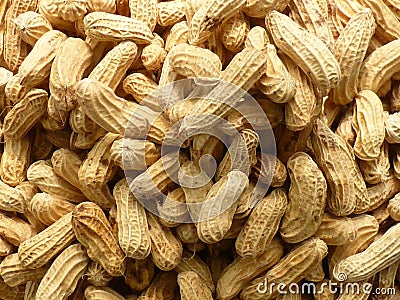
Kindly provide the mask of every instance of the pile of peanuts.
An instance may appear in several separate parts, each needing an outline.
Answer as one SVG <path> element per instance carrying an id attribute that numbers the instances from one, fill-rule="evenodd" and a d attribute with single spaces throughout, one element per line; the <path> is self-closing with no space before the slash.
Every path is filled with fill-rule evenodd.
<path id="1" fill-rule="evenodd" d="M 400 55 L 400 0 L 0 0 L 0 244 L 0 299 L 11 300 L 134 300 L 325 299 L 398 299 L 393 295 L 377 294 L 377 290 L 400 294 Z M 332 283 L 370 284 L 370 290 L 331 291 L 328 285 Z M 223 120 L 234 129 L 222 132 L 229 145 L 206 129 L 222 130 L 211 116 Z M 290 284 L 313 283 L 319 292 L 294 293 L 289 290 Z M 182 136 L 176 155 L 163 151 L 163 145 L 173 145 Z M 217 164 L 213 175 L 204 169 L 206 156 Z M 243 113 L 250 96 L 259 109 Z M 275 145 L 274 154 L 263 150 L 265 142 Z M 274 134 L 272 142 L 263 135 L 268 131 Z M 268 123 L 260 122 L 259 113 L 267 117 Z M 199 97 L 200 91 L 207 90 L 206 97 Z M 200 177 L 203 185 L 194 185 Z"/>

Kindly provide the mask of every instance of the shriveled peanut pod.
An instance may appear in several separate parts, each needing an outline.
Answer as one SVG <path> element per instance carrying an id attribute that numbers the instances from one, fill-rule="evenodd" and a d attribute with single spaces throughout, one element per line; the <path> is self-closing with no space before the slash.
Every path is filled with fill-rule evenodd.
<path id="1" fill-rule="evenodd" d="M 106 271 L 101 265 L 100 263 L 90 260 L 86 273 L 87 279 L 89 283 L 95 286 L 105 286 L 110 282 L 113 277 L 109 274 Z"/>
<path id="2" fill-rule="evenodd" d="M 88 256 L 94 261 L 99 262 L 104 269 L 112 276 L 121 276 L 125 270 L 125 256 L 112 232 L 111 226 L 104 213 L 98 205 L 90 202 L 84 202 L 76 206 L 72 214 L 72 226 L 77 239 L 87 248 Z"/>
<path id="3" fill-rule="evenodd" d="M 195 46 L 184 44 L 179 44 L 171 49 L 169 53 L 169 63 L 171 68 L 177 73 L 183 76 L 188 77 L 203 77 L 220 78 L 221 74 L 222 66 L 221 62 L 218 56 L 209 50 L 205 49 Z"/>
<path id="4" fill-rule="evenodd" d="M 215 287 L 213 282 L 211 273 L 209 268 L 203 260 L 194 253 L 193 254 L 189 252 L 185 251 L 183 253 L 182 260 L 175 269 L 178 273 L 182 273 L 186 272 L 191 271 L 195 272 L 211 292 L 215 292 Z"/>
<path id="5" fill-rule="evenodd" d="M 251 47 L 256 48 L 260 50 L 263 50 L 270 42 L 269 38 L 266 31 L 263 27 L 259 26 L 255 26 L 250 29 L 250 30 L 247 35 L 245 42 L 245 46 L 247 47 Z"/>
<path id="6" fill-rule="evenodd" d="M 314 35 L 301 27 L 287 16 L 276 11 L 267 14 L 266 23 L 278 48 L 279 48 L 295 62 L 312 80 L 319 89 L 323 96 L 328 94 L 329 89 L 337 85 L 341 77 L 341 72 L 339 64 L 334 56 L 323 42 Z"/>
<path id="7" fill-rule="evenodd" d="M 164 226 L 169 227 L 176 227 L 181 223 L 190 221 L 190 218 L 186 204 L 186 198 L 185 193 L 182 187 L 180 187 L 175 189 L 168 192 L 167 196 L 162 204 L 157 204 L 157 209 L 160 217 L 160 221 Z"/>
<path id="8" fill-rule="evenodd" d="M 167 272 L 159 272 L 146 290 L 141 293 L 140 299 L 153 299 L 158 297 L 162 299 L 171 300 L 174 298 L 175 290 L 177 286 L 177 277 L 175 271 L 171 271 Z"/>
<path id="9" fill-rule="evenodd" d="M 28 169 L 27 176 L 29 181 L 35 184 L 44 192 L 57 196 L 75 203 L 78 203 L 85 200 L 86 198 L 79 189 L 60 177 L 55 173 L 53 168 L 49 161 L 40 160 L 30 165 Z"/>
<path id="10" fill-rule="evenodd" d="M 108 287 L 107 287 L 88 286 L 85 290 L 85 299 L 90 300 L 102 299 L 115 300 L 125 300 L 125 298 L 121 295 L 112 289 Z"/>
<path id="11" fill-rule="evenodd" d="M 161 69 L 167 55 L 167 51 L 162 47 L 156 44 L 151 44 L 143 48 L 141 55 L 141 59 L 144 66 L 148 71 L 155 72 L 159 71 Z"/>
<path id="12" fill-rule="evenodd" d="M 15 140 L 20 139 L 32 128 L 47 110 L 47 105 L 48 95 L 45 90 L 37 89 L 32 89 L 23 97 L 21 101 L 16 104 L 7 114 L 4 120 L 3 128 L 2 128 L 5 139 L 11 140 Z"/>
<path id="13" fill-rule="evenodd" d="M 360 169 L 362 173 L 364 179 L 367 183 L 372 184 L 377 184 L 386 181 L 389 176 L 390 163 L 389 158 L 389 146 L 387 142 L 384 142 L 381 147 L 379 156 L 373 160 L 368 161 L 360 160 L 359 163 Z"/>
<path id="14" fill-rule="evenodd" d="M 315 35 L 324 42 L 327 47 L 332 51 L 334 47 L 334 39 L 332 31 L 331 31 L 327 20 L 323 15 L 323 13 L 320 9 L 320 7 L 317 3 L 317 1 L 303 0 L 294 0 L 293 3 L 292 10 L 296 11 L 299 15 L 302 22 L 306 30 Z"/>
<path id="15" fill-rule="evenodd" d="M 139 260 L 127 259 L 127 265 L 125 275 L 125 283 L 134 291 L 142 291 L 150 285 L 153 279 L 154 275 L 154 264 L 150 257 L 145 258 L 147 259 Z"/>
<path id="16" fill-rule="evenodd" d="M 285 119 L 286 125 L 289 130 L 296 131 L 302 130 L 309 126 L 316 116 L 318 116 L 322 109 L 322 105 L 320 97 L 317 97 L 315 93 L 316 92 L 311 81 L 301 69 L 289 58 L 282 56 L 283 60 L 287 68 L 289 74 L 294 80 L 295 88 L 295 92 L 292 98 L 285 103 Z"/>
<path id="17" fill-rule="evenodd" d="M 151 246 L 149 232 L 148 233 L 147 220 L 145 210 L 141 204 L 135 198 L 132 193 L 126 180 L 127 179 L 121 179 L 115 186 L 113 192 L 117 207 L 118 238 L 119 244 L 126 255 L 126 256 L 137 259 L 143 259 L 149 255 Z"/>
<path id="18" fill-rule="evenodd" d="M 20 261 L 17 253 L 13 253 L 15 254 L 11 254 L 4 258 L 0 265 L 0 274 L 4 281 L 11 287 L 13 287 L 24 284 L 31 280 L 36 281 L 41 280 L 48 268 L 48 266 L 43 266 L 39 268 L 33 270 L 23 267 Z"/>
<path id="19" fill-rule="evenodd" d="M 352 16 L 345 28 L 341 33 L 335 44 L 334 54 L 340 65 L 342 73 L 342 78 L 338 84 L 333 90 L 332 95 L 332 100 L 337 104 L 341 104 L 343 105 L 351 102 L 357 94 L 358 76 L 371 38 L 375 31 L 375 21 L 371 9 L 365 9 Z"/>
<path id="20" fill-rule="evenodd" d="M 357 229 L 354 225 L 354 222 L 349 218 L 343 217 L 339 217 L 326 213 L 323 217 L 320 225 L 318 229 L 315 233 L 315 235 L 325 241 L 328 245 L 332 245 L 336 246 L 345 244 L 351 242 L 356 238 L 357 234 Z"/>
<path id="21" fill-rule="evenodd" d="M 237 206 L 239 197 L 247 186 L 249 182 L 246 174 L 238 170 L 232 170 L 213 185 L 209 191 L 204 202 L 202 203 L 197 225 L 198 236 L 203 242 L 211 244 L 222 240 L 232 224 L 233 219 Z"/>
<path id="22" fill-rule="evenodd" d="M 272 299 L 279 294 L 276 287 L 279 283 L 285 282 L 288 285 L 299 282 L 302 279 L 311 271 L 315 264 L 321 261 L 324 255 L 321 255 L 321 253 L 326 255 L 328 249 L 326 244 L 318 238 L 313 237 L 304 241 L 295 248 L 293 249 L 264 275 L 253 280 L 243 289 L 240 295 L 241 299 L 247 300 L 254 299 L 265 300 Z M 266 281 L 270 287 L 273 283 L 275 288 L 270 289 L 263 285 Z M 266 293 L 259 293 L 260 288 Z"/>
<path id="23" fill-rule="evenodd" d="M 114 90 L 115 90 L 122 79 L 125 75 L 129 67 L 133 62 L 136 57 L 138 50 L 136 44 L 130 41 L 122 41 L 107 53 L 104 57 L 89 74 L 88 78 L 96 80 L 105 84 Z"/>
<path id="24" fill-rule="evenodd" d="M 181 299 L 188 300 L 195 299 L 198 297 L 201 299 L 209 300 L 213 299 L 212 294 L 210 290 L 201 279 L 199 275 L 192 271 L 186 271 L 179 274 L 177 278 L 177 281 L 180 288 Z"/>
<path id="25" fill-rule="evenodd" d="M 124 79 L 123 84 L 123 88 L 126 93 L 130 94 L 134 97 L 137 102 L 141 103 L 145 98 L 149 96 L 156 91 L 158 87 L 157 83 L 145 75 L 141 73 L 134 73 L 129 75 Z M 153 107 L 149 107 L 151 108 L 157 110 Z"/>
<path id="26" fill-rule="evenodd" d="M 362 252 L 348 257 L 340 261 L 333 269 L 333 276 L 336 280 L 340 280 L 344 273 L 346 282 L 357 282 L 366 279 L 389 266 L 398 260 L 400 253 L 397 236 L 398 236 L 400 228 L 400 223 L 391 227 L 379 238 L 371 244 Z"/>
<path id="27" fill-rule="evenodd" d="M 0 213 L 0 235 L 8 242 L 16 246 L 20 246 L 20 244 L 29 239 L 36 234 L 35 230 L 28 223 L 21 219 L 15 216 L 9 216 L 4 213 Z"/>
<path id="28" fill-rule="evenodd" d="M 165 2 L 161 2 L 157 4 L 157 23 L 162 26 L 168 26 L 173 25 L 179 22 L 184 18 L 185 14 L 186 3 L 178 0 L 172 0 L 174 1 Z"/>
<path id="29" fill-rule="evenodd" d="M 281 258 L 283 254 L 283 248 L 281 242 L 276 238 L 274 238 L 265 250 L 265 251 L 255 258 L 247 257 L 238 257 L 222 271 L 222 273 L 218 281 L 217 290 L 217 295 L 218 299 L 225 300 L 230 299 L 239 294 L 240 290 L 244 288 L 249 282 L 277 263 Z"/>
<path id="30" fill-rule="evenodd" d="M 4 257 L 10 255 L 13 251 L 15 247 L 15 246 L 8 242 L 6 240 L 3 236 L 0 236 L 0 257 Z"/>
<path id="31" fill-rule="evenodd" d="M 188 26 L 187 21 L 181 21 L 172 26 L 165 39 L 165 50 L 170 51 L 174 46 L 185 43 L 188 43 L 188 34 L 189 30 Z"/>
<path id="32" fill-rule="evenodd" d="M 23 242 L 18 249 L 18 253 L 22 266 L 31 269 L 39 268 L 47 263 L 57 256 L 60 252 L 74 241 L 75 237 L 72 227 L 71 221 L 72 213 L 68 213 L 59 219 L 44 230 Z"/>
<path id="33" fill-rule="evenodd" d="M 157 0 L 131 0 L 133 1 L 129 1 L 129 5 L 130 15 L 131 17 L 143 22 L 147 24 L 151 31 L 154 31 L 154 29 L 157 23 Z"/>
<path id="34" fill-rule="evenodd" d="M 182 242 L 183 243 L 195 243 L 199 241 L 199 238 L 197 234 L 197 229 L 195 224 L 191 223 L 186 223 L 188 224 L 181 224 L 176 227 L 176 232 L 178 237 Z"/>
<path id="35" fill-rule="evenodd" d="M 26 179 L 27 175 L 27 171 L 30 161 L 30 152 L 31 148 L 29 136 L 26 135 L 18 139 L 13 140 L 7 139 L 5 140 L 4 151 L 1 158 L 1 179 L 6 183 L 12 186 L 15 186 L 21 183 Z"/>
<path id="36" fill-rule="evenodd" d="M 168 271 L 174 269 L 180 262 L 182 258 L 182 254 L 183 250 L 181 242 L 176 238 L 170 229 L 163 226 L 160 222 L 157 217 L 150 213 L 146 213 L 148 222 L 149 233 L 151 240 L 151 256 L 155 265 L 160 269 L 164 271 Z"/>
<path id="37" fill-rule="evenodd" d="M 87 36 L 96 41 L 114 41 L 129 40 L 139 44 L 149 44 L 154 39 L 151 31 L 147 24 L 137 19 L 116 15 L 104 12 L 93 12 L 86 15 L 84 19 L 85 32 Z"/>
<path id="38" fill-rule="evenodd" d="M 91 188 L 99 188 L 104 185 L 112 178 L 115 173 L 115 166 L 111 159 L 111 154 L 110 150 L 113 142 L 119 137 L 118 134 L 108 133 L 101 139 L 97 142 L 89 152 L 87 156 L 80 167 L 78 174 L 80 180 L 86 185 Z"/>
<path id="39" fill-rule="evenodd" d="M 63 216 L 70 212 L 74 209 L 75 205 L 68 201 L 58 197 L 52 195 L 47 193 L 38 193 L 33 196 L 30 202 L 30 208 L 29 208 L 32 213 L 38 220 L 47 225 L 51 225 Z"/>
<path id="40" fill-rule="evenodd" d="M 296 243 L 310 237 L 316 232 L 322 221 L 327 195 L 327 184 L 324 175 L 310 156 L 303 152 L 297 152 L 289 158 L 287 165 L 291 182 L 288 195 L 289 201 L 282 222 L 280 229 L 280 234 L 285 241 L 292 243 Z"/>
<path id="41" fill-rule="evenodd" d="M 183 153 L 176 154 L 174 153 L 168 153 L 160 158 L 143 173 L 133 179 L 130 183 L 130 187 L 135 196 L 139 201 L 160 196 L 161 193 L 165 193 L 175 187 L 177 182 L 178 172 L 181 163 L 183 163 L 188 160 Z"/>
<path id="42" fill-rule="evenodd" d="M 14 21 L 16 25 L 17 31 L 18 29 L 22 40 L 32 46 L 34 46 L 37 41 L 46 33 L 52 30 L 52 27 L 50 23 L 45 17 L 38 13 L 31 11 L 27 11 L 27 12 L 20 14 Z"/>
<path id="43" fill-rule="evenodd" d="M 380 47 L 371 53 L 364 61 L 361 67 L 359 78 L 359 89 L 364 90 L 370 90 L 376 93 L 382 86 L 386 81 L 390 79 L 393 74 L 400 71 L 400 69 L 396 62 L 399 57 L 399 53 L 395 50 L 400 46 L 400 39 L 396 39 Z"/>
<path id="44" fill-rule="evenodd" d="M 84 184 L 83 184 L 78 175 L 80 166 L 83 164 L 82 160 L 77 154 L 70 150 L 62 148 L 54 151 L 51 159 L 55 173 L 74 186 L 80 189 L 83 194 L 90 200 L 94 202 L 103 208 L 109 208 L 115 202 L 109 188 L 107 185 L 103 185 L 98 188 L 91 188 Z"/>
<path id="45" fill-rule="evenodd" d="M 267 67 L 266 72 L 255 85 L 260 89 L 260 91 L 268 97 L 271 101 L 278 103 L 285 103 L 292 99 L 295 94 L 298 87 L 295 79 L 291 73 L 289 73 L 287 69 L 277 54 L 276 48 L 271 44 L 267 44 L 261 49 L 264 49 L 267 59 Z"/>
<path id="46" fill-rule="evenodd" d="M 77 85 L 77 95 L 78 101 L 85 113 L 100 126 L 108 131 L 121 134 L 133 138 L 141 138 L 147 134 L 148 139 L 161 144 L 171 125 L 166 118 L 147 107 L 139 105 L 133 102 L 130 102 L 116 96 L 112 89 L 97 81 L 90 79 L 84 79 Z"/>
<path id="47" fill-rule="evenodd" d="M 385 139 L 388 143 L 395 144 L 400 143 L 400 112 L 395 112 L 397 113 L 389 114 L 385 121 L 385 130 L 386 134 L 385 135 Z"/>
<path id="48" fill-rule="evenodd" d="M 253 209 L 247 221 L 236 240 L 235 247 L 238 254 L 242 257 L 251 257 L 253 258 L 263 253 L 268 246 L 279 229 L 279 224 L 287 206 L 287 196 L 283 189 L 275 189 L 266 197 L 259 202 Z"/>
<path id="49" fill-rule="evenodd" d="M 65 113 L 73 109 L 77 102 L 76 97 L 76 93 L 77 83 L 82 79 L 84 71 L 88 68 L 93 54 L 93 52 L 88 44 L 78 38 L 67 38 L 61 45 L 59 50 L 56 54 L 54 61 L 51 67 L 50 78 L 50 91 L 53 98 L 54 96 L 54 104 L 49 103 L 49 115 L 59 121 L 67 121 L 63 117 Z"/>
<path id="50" fill-rule="evenodd" d="M 238 52 L 244 48 L 244 42 L 250 29 L 250 25 L 248 20 L 246 16 L 240 11 L 231 17 L 222 25 L 221 32 L 221 38 L 222 42 L 226 48 L 230 51 L 234 53 Z"/>
<path id="51" fill-rule="evenodd" d="M 361 159 L 366 160 L 371 160 L 378 157 L 380 152 L 380 149 L 384 140 L 385 135 L 384 114 L 381 100 L 373 91 L 363 90 L 358 93 L 355 99 L 356 104 L 354 108 L 353 121 L 353 127 L 356 133 L 356 138 L 354 148 L 355 155 Z"/>
<path id="52" fill-rule="evenodd" d="M 399 221 L 400 219 L 400 194 L 396 194 L 393 198 L 389 200 L 389 204 L 387 207 L 389 213 L 391 217 L 392 218 L 396 221 Z"/>
<path id="53" fill-rule="evenodd" d="M 287 173 L 286 168 L 282 161 L 281 161 L 276 157 L 270 154 L 264 153 L 257 153 L 257 163 L 253 167 L 253 174 L 263 183 L 269 185 L 273 187 L 281 187 L 285 182 L 287 178 Z"/>
<path id="54" fill-rule="evenodd" d="M 190 22 L 189 33 L 189 42 L 194 45 L 199 44 L 205 41 L 212 33 L 217 27 L 232 16 L 237 12 L 238 12 L 245 2 L 245 0 L 229 0 L 224 2 L 216 0 L 209 0 L 207 4 L 200 7 L 195 13 L 192 18 Z M 212 19 L 208 18 L 213 15 Z"/>
<path id="55" fill-rule="evenodd" d="M 344 140 L 339 136 L 333 133 L 329 127 L 320 120 L 317 120 L 314 126 L 312 138 L 313 147 L 317 162 L 326 177 L 329 186 L 331 191 L 331 195 L 328 199 L 328 207 L 333 213 L 339 216 L 349 215 L 354 211 L 356 204 L 355 190 L 353 177 L 354 178 L 355 169 L 349 171 L 349 166 L 353 166 L 354 163 L 354 159 Z"/>
<path id="56" fill-rule="evenodd" d="M 18 72 L 20 80 L 20 84 L 24 86 L 33 86 L 42 83 L 50 74 L 52 64 L 62 44 L 67 38 L 65 34 L 57 30 L 50 30 L 38 39 L 33 48 L 21 65 Z"/>
<path id="57" fill-rule="evenodd" d="M 36 296 L 37 299 L 48 299 L 50 300 L 67 299 L 75 289 L 78 283 L 78 281 L 84 273 L 89 262 L 89 259 L 85 249 L 81 244 L 74 244 L 65 249 L 54 261 L 39 284 Z"/>

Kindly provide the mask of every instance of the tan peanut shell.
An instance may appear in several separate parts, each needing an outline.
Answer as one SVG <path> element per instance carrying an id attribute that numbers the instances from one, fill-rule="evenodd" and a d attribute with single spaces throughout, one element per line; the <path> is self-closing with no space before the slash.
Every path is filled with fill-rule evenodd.
<path id="1" fill-rule="evenodd" d="M 397 235 L 400 228 L 398 224 L 391 227 L 379 238 L 371 244 L 362 252 L 348 257 L 340 261 L 333 269 L 333 277 L 336 279 L 340 279 L 343 273 L 345 277 L 346 282 L 355 282 L 367 279 L 374 274 L 386 268 L 396 261 L 399 254 L 397 239 L 393 238 Z M 359 268 L 362 263 L 363 268 Z"/>
<path id="2" fill-rule="evenodd" d="M 354 148 L 355 155 L 361 159 L 366 160 L 371 160 L 378 157 L 380 153 L 380 149 L 384 140 L 385 136 L 384 114 L 381 100 L 374 92 L 367 90 L 361 90 L 355 98 L 355 104 L 353 118 L 353 127 L 356 133 L 356 138 Z"/>
<path id="3" fill-rule="evenodd" d="M 129 187 L 129 185 L 126 179 L 121 179 L 115 186 L 113 192 L 117 207 L 117 215 L 116 219 L 118 224 L 118 236 L 119 244 L 126 255 L 126 256 L 137 259 L 145 259 L 150 253 L 151 246 L 150 237 L 148 230 L 147 219 L 145 211 L 141 203 L 136 200 Z"/>
<path id="4" fill-rule="evenodd" d="M 168 272 L 160 272 L 156 275 L 154 279 L 148 288 L 141 293 L 140 298 L 143 299 L 153 299 L 158 297 L 164 299 L 173 299 L 175 294 L 175 290 L 177 286 L 177 277 L 175 271 L 170 271 Z"/>
<path id="5" fill-rule="evenodd" d="M 248 185 L 248 179 L 245 173 L 238 170 L 232 170 L 230 172 L 215 183 L 208 192 L 206 197 L 200 208 L 199 223 L 197 223 L 197 232 L 200 240 L 206 243 L 212 244 L 222 240 L 232 224 L 235 211 L 237 207 L 239 197 Z"/>
<path id="6" fill-rule="evenodd" d="M 146 213 L 148 222 L 149 233 L 151 241 L 151 256 L 154 263 L 158 268 L 164 271 L 168 271 L 174 269 L 180 262 L 182 258 L 183 249 L 181 243 L 175 236 L 172 231 L 168 228 L 163 226 L 160 222 L 157 217 L 150 213 Z"/>
<path id="7" fill-rule="evenodd" d="M 189 33 L 189 43 L 195 45 L 205 41 L 218 26 L 236 13 L 241 7 L 245 2 L 245 0 L 232 0 L 224 1 L 214 0 L 210 0 L 207 4 L 200 7 L 194 14 L 190 22 Z M 207 16 L 211 16 L 212 14 L 213 18 L 211 19 Z"/>
<path id="8" fill-rule="evenodd" d="M 287 196 L 283 189 L 275 189 L 266 197 L 259 202 L 253 209 L 246 223 L 239 234 L 235 243 L 235 247 L 238 254 L 242 257 L 255 257 L 263 253 L 268 246 L 279 229 L 279 224 L 287 206 Z"/>
<path id="9" fill-rule="evenodd" d="M 17 253 L 6 256 L 0 265 L 0 274 L 3 279 L 9 286 L 13 287 L 24 284 L 31 280 L 36 281 L 41 280 L 48 268 L 48 266 L 43 266 L 39 268 L 32 270 L 23 267 L 20 261 Z"/>
<path id="10" fill-rule="evenodd" d="M 78 241 L 86 247 L 89 258 L 100 263 L 105 270 L 112 276 L 119 276 L 123 274 L 125 270 L 125 256 L 112 232 L 111 226 L 104 213 L 99 206 L 91 202 L 82 202 L 81 204 L 77 205 L 72 213 L 72 227 Z"/>
<path id="11" fill-rule="evenodd" d="M 320 225 L 318 229 L 315 233 L 315 235 L 325 241 L 329 245 L 333 245 L 337 246 L 352 242 L 356 238 L 357 234 L 357 229 L 354 225 L 354 222 L 350 218 L 344 217 L 338 217 L 332 214 L 326 213 L 323 217 Z"/>
<path id="12" fill-rule="evenodd" d="M 181 299 L 188 300 L 198 297 L 202 299 L 209 300 L 213 299 L 211 292 L 201 279 L 198 274 L 192 271 L 187 271 L 180 273 L 177 277 L 177 281 L 180 289 Z"/>
<path id="13" fill-rule="evenodd" d="M 321 40 L 311 33 L 303 29 L 296 23 L 287 16 L 274 10 L 268 14 L 266 18 L 266 23 L 278 48 L 279 48 L 287 55 L 309 76 L 319 89 L 322 95 L 326 95 L 329 89 L 337 85 L 341 77 L 341 73 L 339 64 L 336 59 L 325 44 Z"/>
<path id="14" fill-rule="evenodd" d="M 74 186 L 56 174 L 54 170 L 49 161 L 39 160 L 29 166 L 27 173 L 27 177 L 29 181 L 37 185 L 41 191 L 54 195 L 72 202 L 77 203 L 84 201 L 86 198 L 77 187 Z"/>
<path id="15" fill-rule="evenodd" d="M 29 136 L 26 135 L 22 137 L 14 140 L 9 139 L 5 140 L 4 150 L 1 159 L 1 179 L 6 183 L 12 186 L 15 186 L 23 182 L 27 177 L 27 171 L 29 166 L 30 160 L 30 152 L 31 148 Z"/>
<path id="16" fill-rule="evenodd" d="M 49 31 L 53 29 L 49 21 L 42 15 L 33 11 L 28 11 L 21 14 L 13 20 L 15 24 L 20 35 L 22 40 L 32 46 L 34 46 L 37 41 L 42 36 Z"/>
<path id="17" fill-rule="evenodd" d="M 91 12 L 84 17 L 84 24 L 85 32 L 87 36 L 94 40 L 101 41 L 113 41 L 130 40 L 138 44 L 148 44 L 154 39 L 150 29 L 145 22 L 136 19 L 104 12 Z"/>
<path id="18" fill-rule="evenodd" d="M 327 253 L 327 246 L 323 241 L 318 238 L 313 237 L 306 240 L 293 249 L 264 275 L 253 280 L 249 283 L 246 286 L 241 292 L 240 297 L 246 300 L 249 299 L 272 299 L 279 294 L 276 287 L 271 289 L 262 285 L 266 278 L 269 285 L 273 283 L 285 282 L 289 285 L 291 283 L 295 283 L 299 281 L 307 275 L 317 262 L 320 262 L 322 258 L 321 253 Z M 266 293 L 260 293 L 257 288 L 261 284 L 261 290 Z"/>
<path id="19" fill-rule="evenodd" d="M 322 221 L 323 213 L 325 208 L 327 193 L 327 184 L 323 173 L 309 155 L 303 152 L 297 152 L 290 157 L 287 163 L 288 172 L 290 177 L 290 187 L 288 195 L 288 205 L 285 211 L 279 231 L 283 239 L 288 242 L 293 243 L 299 242 L 313 235 Z"/>
<path id="20" fill-rule="evenodd" d="M 89 259 L 84 246 L 80 244 L 74 244 L 65 249 L 53 262 L 38 286 L 36 294 L 36 298 L 41 299 L 66 299 L 75 289 L 80 278 L 84 273 L 89 261 Z"/>
<path id="21" fill-rule="evenodd" d="M 183 253 L 181 262 L 176 266 L 175 270 L 179 273 L 187 272 L 188 271 L 192 271 L 196 273 L 211 292 L 215 292 L 215 288 L 210 270 L 206 263 L 198 256 L 194 253 L 184 251 Z"/>
<path id="22" fill-rule="evenodd" d="M 129 1 L 129 4 L 130 16 L 138 20 L 146 23 L 151 31 L 154 31 L 154 29 L 157 23 L 157 1 L 155 0 L 131 0 L 133 1 Z"/>
<path id="23" fill-rule="evenodd" d="M 275 237 L 267 247 L 264 252 L 255 258 L 249 257 L 238 257 L 223 270 L 218 280 L 217 289 L 217 298 L 223 300 L 230 299 L 239 293 L 242 288 L 252 280 L 277 263 L 283 255 L 283 248 L 281 242 Z"/>
<path id="24" fill-rule="evenodd" d="M 334 48 L 334 54 L 340 65 L 342 73 L 342 77 L 338 84 L 332 91 L 332 100 L 337 104 L 343 105 L 352 102 L 358 91 L 358 77 L 361 67 L 362 62 L 366 54 L 369 42 L 375 31 L 375 21 L 371 9 L 365 9 L 352 16 L 345 28 L 341 33 L 335 43 Z"/>
<path id="25" fill-rule="evenodd" d="M 113 277 L 109 274 L 106 271 L 101 265 L 100 263 L 90 260 L 86 273 L 87 279 L 89 283 L 93 285 L 98 287 L 101 286 L 105 286 L 110 282 Z"/>
<path id="26" fill-rule="evenodd" d="M 74 241 L 75 237 L 71 224 L 72 212 L 65 215 L 41 232 L 23 242 L 18 249 L 18 255 L 23 267 L 35 269 L 42 266 L 49 262 Z"/>
<path id="27" fill-rule="evenodd" d="M 121 295 L 112 289 L 108 287 L 102 287 L 88 286 L 85 290 L 85 299 L 90 300 L 100 299 L 117 300 L 124 300 L 125 298 Z"/>
<path id="28" fill-rule="evenodd" d="M 47 193 L 37 193 L 31 198 L 29 205 L 29 209 L 36 218 L 44 224 L 51 225 L 59 219 L 73 210 L 75 206 L 74 204 L 66 200 L 62 199 Z"/>

